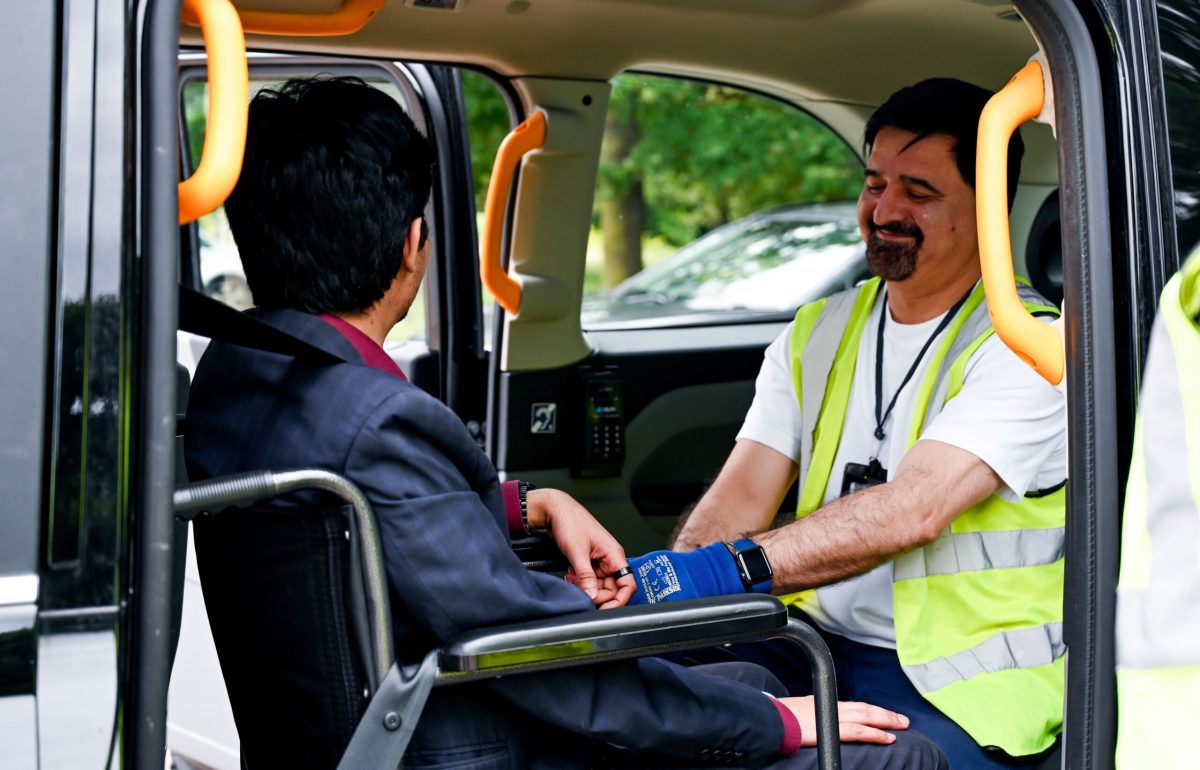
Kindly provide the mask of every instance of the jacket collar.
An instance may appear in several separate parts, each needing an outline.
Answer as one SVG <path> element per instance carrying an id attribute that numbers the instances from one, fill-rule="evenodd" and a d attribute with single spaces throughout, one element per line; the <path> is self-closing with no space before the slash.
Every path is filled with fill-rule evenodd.
<path id="1" fill-rule="evenodd" d="M 332 326 L 318 317 L 301 311 L 287 308 L 265 310 L 261 309 L 250 311 L 257 319 L 306 342 L 346 362 L 367 365 L 362 357 L 350 342 Z"/>

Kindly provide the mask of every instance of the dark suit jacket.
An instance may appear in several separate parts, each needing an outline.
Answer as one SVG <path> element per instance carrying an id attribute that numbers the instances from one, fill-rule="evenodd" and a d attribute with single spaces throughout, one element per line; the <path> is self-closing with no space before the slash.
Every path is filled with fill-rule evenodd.
<path id="1" fill-rule="evenodd" d="M 584 592 L 554 576 L 527 571 L 512 553 L 496 471 L 456 416 L 440 402 L 398 377 L 367 366 L 350 343 L 324 321 L 296 310 L 261 312 L 259 318 L 330 353 L 345 362 L 320 364 L 214 341 L 199 364 L 188 402 L 186 453 L 191 480 L 258 469 L 325 468 L 351 478 L 369 498 L 378 521 L 390 586 L 397 656 L 412 661 L 439 643 L 473 628 L 594 610 Z M 648 753 L 691 759 L 710 756 L 743 757 L 742 764 L 756 766 L 771 760 L 784 731 L 775 705 L 752 687 L 713 678 L 654 658 L 501 680 L 491 684 L 435 689 L 404 763 L 412 767 L 573 767 L 606 742 Z"/>

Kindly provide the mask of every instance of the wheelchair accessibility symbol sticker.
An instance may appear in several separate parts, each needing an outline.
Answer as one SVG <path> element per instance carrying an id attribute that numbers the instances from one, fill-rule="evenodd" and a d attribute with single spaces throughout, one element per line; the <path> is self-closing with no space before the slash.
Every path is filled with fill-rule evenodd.
<path id="1" fill-rule="evenodd" d="M 531 414 L 531 433 L 538 434 L 556 434 L 557 416 L 557 403 L 533 403 Z"/>

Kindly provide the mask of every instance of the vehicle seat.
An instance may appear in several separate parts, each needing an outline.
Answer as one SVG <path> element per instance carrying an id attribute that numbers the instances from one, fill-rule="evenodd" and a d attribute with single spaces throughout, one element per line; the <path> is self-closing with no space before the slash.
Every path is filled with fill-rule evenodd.
<path id="1" fill-rule="evenodd" d="M 1056 306 L 1061 306 L 1063 299 L 1063 261 L 1059 193 L 1055 190 L 1042 204 L 1030 229 L 1026 250 L 1026 268 L 1030 282 L 1038 292 Z"/>

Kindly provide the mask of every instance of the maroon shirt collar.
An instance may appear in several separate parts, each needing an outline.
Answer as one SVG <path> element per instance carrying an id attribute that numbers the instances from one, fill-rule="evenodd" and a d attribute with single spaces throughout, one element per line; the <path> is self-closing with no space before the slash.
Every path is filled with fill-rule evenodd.
<path id="1" fill-rule="evenodd" d="M 384 350 L 372 339 L 363 332 L 343 319 L 332 314 L 322 313 L 318 317 L 336 329 L 356 350 L 368 366 L 387 372 L 407 381 L 406 377 L 402 371 Z"/>

